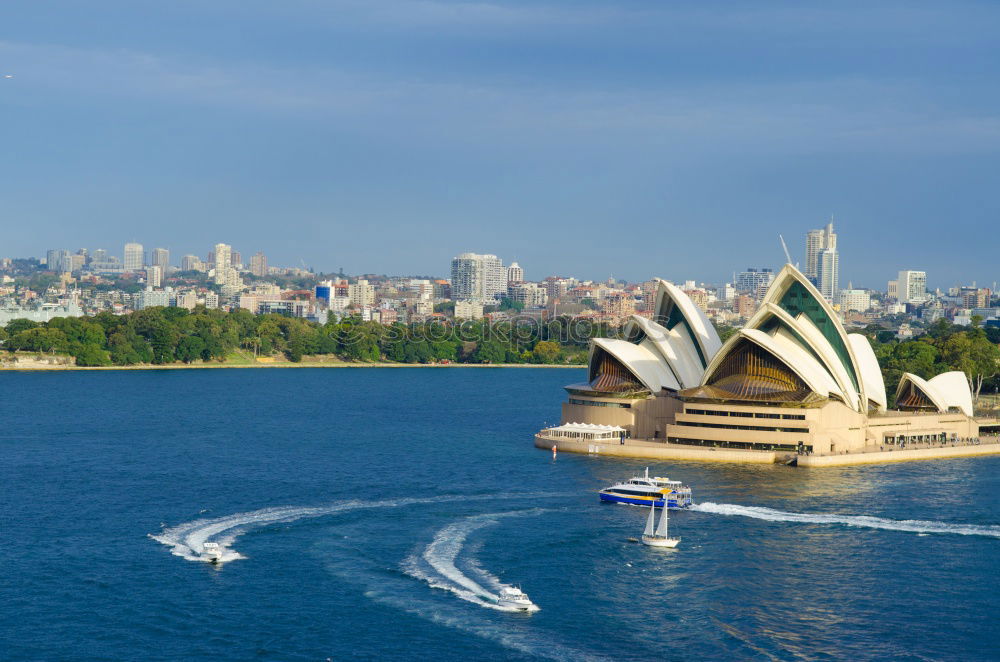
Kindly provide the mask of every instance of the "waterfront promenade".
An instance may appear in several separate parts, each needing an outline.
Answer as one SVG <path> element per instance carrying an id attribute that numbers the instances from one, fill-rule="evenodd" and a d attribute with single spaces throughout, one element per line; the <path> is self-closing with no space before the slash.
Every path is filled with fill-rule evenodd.
<path id="1" fill-rule="evenodd" d="M 993 436 L 960 442 L 909 444 L 905 447 L 868 447 L 849 452 L 802 455 L 785 451 L 765 451 L 694 447 L 651 440 L 625 439 L 623 443 L 599 443 L 555 438 L 535 434 L 535 447 L 548 450 L 554 446 L 560 451 L 587 454 L 660 460 L 770 464 L 777 463 L 796 464 L 801 467 L 826 467 L 991 455 L 1000 455 L 1000 437 Z"/>

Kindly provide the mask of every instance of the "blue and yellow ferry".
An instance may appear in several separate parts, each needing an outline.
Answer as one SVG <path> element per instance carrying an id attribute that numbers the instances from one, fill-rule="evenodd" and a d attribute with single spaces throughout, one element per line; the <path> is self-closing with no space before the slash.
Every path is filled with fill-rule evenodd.
<path id="1" fill-rule="evenodd" d="M 605 501 L 646 506 L 654 505 L 658 507 L 666 507 L 672 509 L 682 509 L 691 506 L 693 502 L 690 487 L 683 485 L 681 481 L 674 481 L 664 477 L 650 477 L 648 467 L 644 476 L 635 476 L 627 481 L 617 483 L 600 491 L 599 494 L 601 501 Z"/>

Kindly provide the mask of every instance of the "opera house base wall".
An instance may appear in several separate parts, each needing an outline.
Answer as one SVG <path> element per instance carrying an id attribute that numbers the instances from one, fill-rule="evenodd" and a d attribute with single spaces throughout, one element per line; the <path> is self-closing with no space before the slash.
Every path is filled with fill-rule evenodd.
<path id="1" fill-rule="evenodd" d="M 654 441 L 629 439 L 623 444 L 609 444 L 548 438 L 538 433 L 535 437 L 535 447 L 549 451 L 554 445 L 558 451 L 603 456 L 661 460 L 713 462 L 748 464 L 788 464 L 793 458 L 799 467 L 816 468 L 838 467 L 854 465 L 957 458 L 992 455 L 1000 455 L 1000 440 L 974 445 L 950 446 L 913 449 L 893 449 L 825 455 L 797 455 L 779 452 L 731 450 L 719 448 L 692 448 Z"/>
<path id="2" fill-rule="evenodd" d="M 678 399 L 664 394 L 657 397 L 620 398 L 574 395 L 562 405 L 562 423 L 583 423 L 618 426 L 625 428 L 631 438 L 650 439 L 659 437 L 666 424 L 675 420 L 676 415 L 682 408 L 682 404 Z"/>
<path id="3" fill-rule="evenodd" d="M 638 458 L 660 460 L 696 461 L 735 463 L 773 464 L 782 460 L 773 452 L 693 448 L 646 440 L 626 439 L 624 444 L 614 443 L 610 444 L 549 438 L 540 433 L 535 436 L 535 447 L 548 450 L 555 446 L 558 451 L 603 456 Z"/>
<path id="4" fill-rule="evenodd" d="M 798 458 L 798 467 L 831 467 L 864 464 L 941 459 L 991 455 L 1000 455 L 1000 443 L 994 439 L 993 443 L 984 443 L 977 445 L 950 446 L 913 449 L 891 449 L 882 451 L 847 453 L 839 455 L 803 456 Z"/>

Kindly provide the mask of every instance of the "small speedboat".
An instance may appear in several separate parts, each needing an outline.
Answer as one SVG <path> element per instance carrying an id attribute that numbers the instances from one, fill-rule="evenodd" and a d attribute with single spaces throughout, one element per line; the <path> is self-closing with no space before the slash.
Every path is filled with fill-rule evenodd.
<path id="1" fill-rule="evenodd" d="M 500 592 L 497 601 L 497 605 L 503 608 L 521 611 L 534 611 L 539 609 L 521 589 L 514 587 L 505 587 Z"/>
<path id="2" fill-rule="evenodd" d="M 656 505 L 650 506 L 650 512 L 644 532 L 641 538 L 641 542 L 646 545 L 656 547 L 674 548 L 680 543 L 680 538 L 670 538 L 668 532 L 668 508 L 662 508 L 662 515 L 658 523 L 654 528 Z"/>
<path id="3" fill-rule="evenodd" d="M 203 545 L 203 555 L 211 564 L 219 564 L 222 560 L 222 550 L 217 542 L 205 542 Z"/>

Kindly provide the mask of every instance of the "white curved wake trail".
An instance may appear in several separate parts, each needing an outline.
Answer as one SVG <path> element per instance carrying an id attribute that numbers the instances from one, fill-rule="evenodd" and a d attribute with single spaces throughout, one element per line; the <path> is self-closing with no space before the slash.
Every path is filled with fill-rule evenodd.
<path id="1" fill-rule="evenodd" d="M 372 501 L 347 500 L 319 507 L 280 507 L 268 508 L 216 518 L 204 518 L 167 528 L 158 534 L 149 534 L 150 538 L 170 547 L 173 554 L 191 561 L 209 562 L 204 553 L 204 542 L 218 542 L 222 553 L 221 562 L 246 558 L 230 547 L 236 539 L 248 530 L 278 523 L 287 523 L 302 519 L 326 516 L 360 509 L 385 508 L 462 500 L 511 499 L 516 498 L 560 495 L 503 494 L 499 495 L 451 495 L 423 498 L 404 498 L 392 500 Z"/>
<path id="2" fill-rule="evenodd" d="M 876 517 L 828 514 L 793 513 L 768 508 L 706 502 L 692 505 L 691 510 L 701 512 L 732 516 L 741 516 L 770 521 L 822 524 L 838 524 L 859 527 L 924 534 L 950 534 L 983 536 L 1000 538 L 1000 525 L 985 525 L 963 524 L 921 520 L 895 520 Z"/>
<path id="3" fill-rule="evenodd" d="M 508 586 L 482 568 L 474 560 L 469 563 L 490 587 L 486 588 L 464 573 L 456 565 L 456 559 L 462 550 L 469 535 L 478 529 L 497 524 L 501 518 L 535 515 L 542 513 L 545 509 L 526 510 L 478 515 L 466 518 L 441 529 L 422 553 L 421 558 L 432 572 L 428 572 L 414 555 L 404 561 L 403 568 L 407 574 L 427 582 L 430 586 L 450 591 L 463 599 L 481 606 L 502 611 L 516 611 L 497 604 L 499 591 Z"/>

